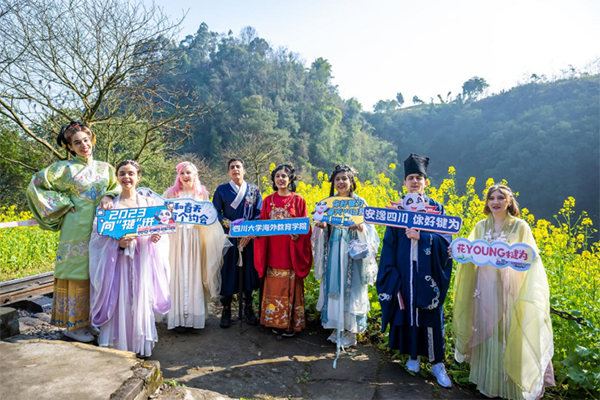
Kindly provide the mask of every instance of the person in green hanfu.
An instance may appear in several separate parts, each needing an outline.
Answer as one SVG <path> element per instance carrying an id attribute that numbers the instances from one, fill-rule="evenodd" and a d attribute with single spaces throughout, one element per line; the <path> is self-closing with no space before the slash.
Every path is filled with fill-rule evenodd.
<path id="1" fill-rule="evenodd" d="M 57 326 L 66 327 L 65 336 L 84 342 L 93 341 L 96 330 L 90 326 L 90 289 L 88 248 L 96 209 L 99 204 L 105 209 L 112 208 L 112 199 L 122 191 L 116 179 L 114 168 L 110 165 L 93 159 L 93 147 L 95 143 L 95 135 L 85 123 L 74 121 L 67 125 L 63 125 L 57 139 L 58 144 L 69 151 L 74 158 L 56 162 L 45 169 L 34 174 L 26 192 L 28 203 L 32 213 L 42 229 L 60 232 L 60 236 L 55 264 L 53 301 L 51 323 Z"/>
<path id="2" fill-rule="evenodd" d="M 536 255 L 527 271 L 518 271 L 510 267 L 499 269 L 488 265 L 478 266 L 473 263 L 458 264 L 454 290 L 454 309 L 452 330 L 455 341 L 455 359 L 459 362 L 467 361 L 471 363 L 469 380 L 477 385 L 477 389 L 487 397 L 500 397 L 508 399 L 536 399 L 542 397 L 545 387 L 555 385 L 551 358 L 554 352 L 553 335 L 550 314 L 549 287 L 546 273 L 530 228 L 526 221 L 518 218 L 519 208 L 511 189 L 504 185 L 494 185 L 488 189 L 484 209 L 487 218 L 478 222 L 468 238 L 470 240 L 500 241 L 509 244 L 524 243 L 532 247 Z"/>

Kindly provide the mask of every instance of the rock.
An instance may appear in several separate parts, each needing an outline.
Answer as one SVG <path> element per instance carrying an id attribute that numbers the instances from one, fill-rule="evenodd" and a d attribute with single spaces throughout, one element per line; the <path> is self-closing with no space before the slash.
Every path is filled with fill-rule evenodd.
<path id="1" fill-rule="evenodd" d="M 19 325 L 18 313 L 16 309 L 9 307 L 0 307 L 0 339 L 4 339 L 13 336 L 20 334 Z"/>
<path id="2" fill-rule="evenodd" d="M 191 400 L 233 400 L 233 398 L 226 395 L 208 390 L 198 389 L 194 388 L 180 387 L 167 387 L 162 389 L 160 393 L 157 397 L 164 400 L 178 400 L 182 399 Z M 154 398 L 151 395 L 150 398 Z"/>
<path id="3" fill-rule="evenodd" d="M 130 352 L 101 348 L 81 343 L 21 338 L 0 342 L 0 375 L 2 382 L 2 399 L 21 400 L 39 399 L 86 400 L 116 399 L 121 400 L 146 399 L 151 393 L 144 392 L 144 384 L 147 380 L 154 384 L 148 389 L 153 390 L 158 386 L 153 382 L 160 379 L 155 368 L 143 368 L 148 374 L 137 377 L 136 374 L 140 361 Z M 139 383 L 128 387 L 126 383 Z M 136 397 L 141 393 L 142 397 Z"/>
<path id="4" fill-rule="evenodd" d="M 46 323 L 50 323 L 51 318 L 49 313 L 36 313 L 32 315 L 33 317 L 37 318 Z"/>
<path id="5" fill-rule="evenodd" d="M 25 307 L 27 310 L 33 313 L 43 313 L 50 312 L 52 307 L 53 301 L 51 298 L 45 296 L 42 296 L 30 299 L 26 302 Z"/>
<path id="6" fill-rule="evenodd" d="M 42 320 L 37 318 L 31 317 L 21 317 L 19 319 L 20 331 L 25 332 L 40 325 L 44 325 L 46 323 Z"/>

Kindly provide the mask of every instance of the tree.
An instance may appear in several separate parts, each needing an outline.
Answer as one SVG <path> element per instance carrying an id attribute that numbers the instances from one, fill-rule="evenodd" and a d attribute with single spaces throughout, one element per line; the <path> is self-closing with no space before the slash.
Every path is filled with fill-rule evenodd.
<path id="1" fill-rule="evenodd" d="M 404 99 L 402 93 L 400 92 L 399 91 L 396 95 L 396 99 L 398 103 L 400 108 L 401 108 L 404 103 Z"/>
<path id="2" fill-rule="evenodd" d="M 475 76 L 470 79 L 463 84 L 462 89 L 463 98 L 466 100 L 475 100 L 483 93 L 485 89 L 489 87 L 489 84 L 482 78 Z"/>
<path id="3" fill-rule="evenodd" d="M 253 95 L 240 100 L 243 114 L 239 119 L 239 130 L 231 131 L 232 138 L 229 146 L 224 152 L 225 158 L 239 157 L 244 159 L 250 177 L 250 181 L 260 186 L 260 177 L 268 172 L 270 162 L 279 162 L 287 159 L 290 154 L 289 147 L 289 132 L 276 128 L 278 117 L 277 113 L 263 107 L 263 101 L 261 95 Z"/>
<path id="4" fill-rule="evenodd" d="M 108 162 L 114 162 L 125 153 L 130 158 L 141 160 L 150 157 L 163 155 L 167 151 L 174 149 L 182 139 L 170 132 L 187 132 L 184 118 L 201 115 L 207 110 L 193 101 L 194 94 L 173 85 L 174 79 L 168 74 L 178 63 L 180 55 L 173 43 L 179 23 L 170 21 L 160 8 L 146 4 L 141 0 L 130 1 L 114 0 L 3 0 L 3 14 L 0 21 L 0 114 L 8 120 L 17 134 L 26 138 L 31 144 L 53 155 L 56 160 L 69 157 L 65 151 L 56 147 L 52 142 L 61 125 L 71 120 L 82 120 L 89 124 L 98 136 Z M 119 146 L 123 135 L 128 135 L 127 146 Z M 15 160 L 29 164 L 28 160 Z"/>
<path id="5" fill-rule="evenodd" d="M 324 84 L 329 82 L 332 77 L 331 75 L 332 71 L 332 66 L 328 60 L 318 57 L 312 64 L 310 70 L 310 77 L 312 80 L 320 82 Z"/>
<path id="6" fill-rule="evenodd" d="M 424 104 L 424 102 L 416 95 L 414 95 L 412 99 L 413 104 Z"/>
<path id="7" fill-rule="evenodd" d="M 399 107 L 399 103 L 395 99 L 393 100 L 379 100 L 374 106 L 374 112 L 377 113 L 388 113 L 394 111 Z"/>
<path id="8" fill-rule="evenodd" d="M 382 153 L 385 158 L 369 158 L 375 153 L 364 146 L 384 147 L 378 138 L 374 138 L 365 124 L 360 103 L 352 99 L 344 101 L 331 81 L 332 65 L 325 59 L 315 59 L 307 69 L 299 55 L 283 48 L 273 49 L 250 28 L 244 28 L 238 37 L 212 32 L 203 23 L 196 33 L 180 43 L 179 49 L 184 55 L 184 61 L 178 69 L 182 77 L 177 83 L 202 94 L 202 100 L 214 108 L 210 118 L 201 118 L 193 127 L 191 140 L 185 144 L 181 151 L 197 153 L 214 167 L 221 166 L 224 150 L 227 155 L 247 154 L 248 181 L 258 182 L 257 175 L 262 176 L 271 162 L 292 162 L 309 183 L 317 171 L 331 168 L 332 163 L 346 161 L 351 158 L 355 166 L 371 163 L 386 167 L 392 160 L 387 152 Z M 274 152 L 271 160 L 250 161 L 261 155 L 248 148 L 254 146 L 260 150 L 259 139 L 276 146 L 285 143 L 281 153 Z M 377 174 L 370 176 L 360 175 L 365 179 L 375 179 Z M 398 104 L 394 99 L 392 108 L 397 110 Z M 369 167 L 369 171 L 377 170 Z"/>

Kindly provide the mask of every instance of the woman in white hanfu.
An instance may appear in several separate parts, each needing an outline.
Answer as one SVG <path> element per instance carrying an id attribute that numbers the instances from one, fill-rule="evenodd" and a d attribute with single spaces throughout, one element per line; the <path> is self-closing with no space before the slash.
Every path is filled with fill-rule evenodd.
<path id="1" fill-rule="evenodd" d="M 91 295 L 90 314 L 92 325 L 99 328 L 99 345 L 134 352 L 143 357 L 150 356 L 158 337 L 155 325 L 155 313 L 162 314 L 166 313 L 170 307 L 168 280 L 169 269 L 168 260 L 168 239 L 155 232 L 150 236 L 124 237 L 119 240 L 97 234 L 97 221 L 95 221 L 89 248 Z M 117 178 L 123 192 L 113 200 L 113 208 L 122 209 L 154 206 L 153 200 L 136 193 L 136 186 L 141 176 L 141 171 L 137 162 L 128 159 L 117 166 Z"/>
<path id="2" fill-rule="evenodd" d="M 171 277 L 170 286 L 172 298 L 172 307 L 167 316 L 168 329 L 184 328 L 204 329 L 210 298 L 219 296 L 221 281 L 221 271 L 223 260 L 223 250 L 229 243 L 220 223 L 214 223 L 208 226 L 189 224 L 177 224 L 177 232 L 170 236 L 170 255 Z M 209 201 L 209 193 L 199 180 L 197 167 L 191 162 L 182 162 L 176 166 L 177 175 L 173 186 L 166 190 L 163 197 L 171 199 L 178 198 L 191 198 L 198 201 Z"/>

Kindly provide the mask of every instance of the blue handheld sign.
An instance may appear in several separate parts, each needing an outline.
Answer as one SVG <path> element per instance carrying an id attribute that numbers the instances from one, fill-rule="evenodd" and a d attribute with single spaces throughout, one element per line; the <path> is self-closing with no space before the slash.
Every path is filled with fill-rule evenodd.
<path id="1" fill-rule="evenodd" d="M 104 236 L 108 236 L 115 239 L 119 239 L 125 236 L 133 236 L 150 235 L 154 233 L 166 234 L 175 232 L 176 226 L 172 218 L 172 212 L 166 205 L 159 206 L 108 210 L 96 209 L 97 224 L 97 233 Z"/>
<path id="2" fill-rule="evenodd" d="M 309 232 L 310 224 L 310 219 L 307 217 L 303 218 L 278 219 L 272 220 L 257 220 L 245 221 L 240 224 L 235 224 L 231 226 L 230 232 L 230 236 L 235 237 L 243 237 L 251 235 L 256 236 L 269 236 L 280 235 L 305 234 Z"/>
<path id="3" fill-rule="evenodd" d="M 156 193 L 148 188 L 138 188 L 137 192 L 141 195 L 152 198 L 156 204 L 164 204 L 170 207 L 173 213 L 173 218 L 176 223 L 183 223 L 201 225 L 212 225 L 217 219 L 217 212 L 211 201 L 199 201 L 192 198 L 188 198 L 166 199 Z"/>
<path id="4" fill-rule="evenodd" d="M 416 212 L 387 208 L 365 207 L 364 216 L 364 221 L 371 224 L 383 225 L 410 229 L 414 228 L 422 230 L 446 234 L 459 234 L 462 224 L 462 218 L 444 215 Z"/>

